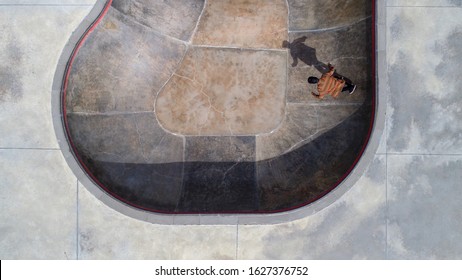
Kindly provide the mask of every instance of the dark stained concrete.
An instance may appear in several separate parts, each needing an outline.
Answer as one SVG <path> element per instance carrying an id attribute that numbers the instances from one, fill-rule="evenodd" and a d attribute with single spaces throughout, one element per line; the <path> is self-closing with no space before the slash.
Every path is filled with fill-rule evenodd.
<path id="1" fill-rule="evenodd" d="M 119 11 L 139 23 L 147 26 L 162 34 L 183 40 L 189 40 L 193 32 L 204 5 L 204 0 L 172 0 L 164 1 L 142 0 L 133 0 L 129 1 L 125 0 L 114 0 L 112 6 Z"/>
<path id="2" fill-rule="evenodd" d="M 203 1 L 160 1 L 132 0 L 114 2 L 102 21 L 88 37 L 76 55 L 70 74 L 65 100 L 67 130 L 74 152 L 92 180 L 113 197 L 133 206 L 154 212 L 173 213 L 257 213 L 282 211 L 310 203 L 333 189 L 350 171 L 367 141 L 373 111 L 372 48 L 372 24 L 370 4 L 363 0 L 327 1 L 289 0 L 289 13 L 270 13 L 274 7 L 262 0 L 242 1 L 209 1 L 207 7 Z M 305 81 L 309 75 L 321 77 L 322 67 L 301 61 L 294 67 L 288 50 L 282 47 L 282 40 L 292 41 L 306 35 L 305 44 L 319 62 L 335 64 L 338 73 L 352 80 L 359 87 L 353 95 L 343 93 L 336 99 L 328 97 L 320 102 L 309 94 L 316 89 Z M 219 24 L 221 6 L 225 20 L 236 19 L 232 26 Z M 250 39 L 249 34 L 266 34 L 270 37 Z M 277 18 L 278 25 L 269 25 L 273 15 Z M 271 0 L 285 9 L 284 1 Z M 220 117 L 227 121 L 220 124 Z"/>
<path id="3" fill-rule="evenodd" d="M 372 6 L 374 1 L 368 0 L 288 0 L 290 16 L 289 25 L 291 31 L 328 29 L 347 26 L 371 16 Z"/>
<path id="4" fill-rule="evenodd" d="M 281 48 L 280 41 L 287 40 L 288 26 L 288 14 L 286 0 L 214 0 L 208 2 L 194 38 L 193 43 L 197 45 L 209 45 L 233 47 L 256 48 L 263 48 L 276 49 Z"/>

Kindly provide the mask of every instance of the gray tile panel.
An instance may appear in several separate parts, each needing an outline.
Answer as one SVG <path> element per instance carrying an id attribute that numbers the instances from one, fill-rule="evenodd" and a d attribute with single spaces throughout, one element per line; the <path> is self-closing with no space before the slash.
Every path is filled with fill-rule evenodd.
<path id="1" fill-rule="evenodd" d="M 1 35 L 0 48 L 0 147 L 9 148 L 59 148 L 54 134 L 52 122 L 50 117 L 51 107 L 51 91 L 54 71 L 62 50 L 70 33 L 74 30 L 81 20 L 89 11 L 91 7 L 30 7 L 4 6 L 0 9 L 0 31 Z"/>
<path id="2" fill-rule="evenodd" d="M 199 161 L 220 162 L 232 162 L 251 161 L 255 161 L 255 137 L 251 136 L 217 136 L 201 137 L 198 136 L 194 137 L 185 137 L 185 162 Z"/>
<path id="3" fill-rule="evenodd" d="M 462 81 L 459 73 L 462 66 L 462 24 L 460 20 L 462 13 L 462 9 L 408 8 L 388 8 L 387 48 L 389 97 L 387 110 L 388 152 L 397 153 L 436 153 L 449 154 L 462 152 L 462 139 L 461 135 L 462 127 L 462 113 L 460 106 L 462 99 L 460 92 L 462 88 Z M 428 19 L 432 19 L 432 24 L 428 24 Z"/>
<path id="4" fill-rule="evenodd" d="M 168 226 L 151 224 L 131 218 L 111 209 L 99 201 L 81 185 L 79 191 L 79 258 L 84 259 L 161 259 L 165 260 L 188 259 L 234 259 L 236 252 L 236 226 Z"/>
<path id="5" fill-rule="evenodd" d="M 43 150 L 17 149 L 7 150 L 1 149 L 0 154 L 0 254 L 1 260 L 10 259 L 76 259 L 77 238 L 76 233 L 77 228 L 76 205 L 77 180 L 71 170 L 67 167 L 60 151 L 54 150 Z"/>
<path id="6" fill-rule="evenodd" d="M 271 133 L 265 134 L 261 134 L 256 137 L 257 141 L 257 160 L 263 160 L 279 156 L 301 147 L 306 144 L 349 117 L 361 106 L 359 105 L 325 105 L 321 106 L 302 104 L 289 103 L 286 108 L 286 115 L 284 120 L 280 126 Z"/>
<path id="7" fill-rule="evenodd" d="M 188 41 L 192 35 L 194 31 L 204 6 L 204 0 L 177 0 L 163 1 L 141 0 L 114 0 L 111 7 L 113 7 L 136 21 L 151 28 L 159 33 L 177 38 L 181 40 Z"/>
<path id="8" fill-rule="evenodd" d="M 462 156 L 422 156 L 388 155 L 388 236 L 387 240 L 388 248 L 388 258 L 393 259 L 462 259 L 462 245 L 460 241 L 462 237 L 462 213 L 460 209 L 460 198 L 462 194 Z"/>
<path id="9" fill-rule="evenodd" d="M 123 114 L 80 114 L 72 113 L 68 115 L 68 122 L 74 145 L 81 155 L 94 160 L 117 163 L 138 163 L 142 164 L 179 162 L 183 161 L 183 138 L 165 132 L 158 124 L 153 112 L 147 112 L 143 113 Z"/>

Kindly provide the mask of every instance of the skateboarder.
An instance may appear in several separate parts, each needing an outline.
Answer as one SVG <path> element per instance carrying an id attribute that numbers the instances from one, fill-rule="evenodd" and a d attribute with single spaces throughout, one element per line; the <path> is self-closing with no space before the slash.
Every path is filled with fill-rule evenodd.
<path id="1" fill-rule="evenodd" d="M 318 92 L 317 94 L 313 92 L 312 93 L 313 96 L 319 99 L 323 99 L 325 95 L 330 95 L 335 98 L 337 98 L 340 92 L 347 91 L 352 95 L 355 90 L 357 85 L 352 84 L 350 80 L 342 78 L 338 78 L 334 75 L 335 71 L 333 66 L 330 64 L 328 64 L 329 70 L 327 73 L 323 74 L 320 79 L 312 76 L 308 78 L 308 83 L 313 84 L 317 84 L 317 88 Z"/>

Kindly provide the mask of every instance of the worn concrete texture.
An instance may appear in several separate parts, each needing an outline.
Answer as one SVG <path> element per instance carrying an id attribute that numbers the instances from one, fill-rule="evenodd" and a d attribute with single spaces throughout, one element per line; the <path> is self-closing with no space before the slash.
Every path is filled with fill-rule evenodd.
<path id="1" fill-rule="evenodd" d="M 183 135 L 253 135 L 272 131 L 282 122 L 285 106 L 286 78 L 286 52 L 277 52 L 208 48 L 192 48 L 188 52 L 179 68 L 163 90 L 159 93 L 156 103 L 156 114 L 161 125 L 170 132 Z"/>
<path id="2" fill-rule="evenodd" d="M 290 23 L 289 21 L 290 30 L 296 31 L 303 30 L 319 30 L 333 28 L 338 28 L 350 25 L 369 17 L 372 9 L 373 1 L 367 0 L 346 0 L 342 1 L 332 0 L 316 0 L 312 1 L 302 0 L 288 0 L 290 15 Z"/>
<path id="3" fill-rule="evenodd" d="M 250 48 L 257 48 L 276 49 L 281 48 L 281 41 L 287 40 L 288 22 L 288 8 L 285 0 L 212 0 L 207 2 L 203 15 L 199 23 L 197 32 L 194 37 L 193 43 L 199 45 L 206 45 Z"/>
<path id="4" fill-rule="evenodd" d="M 78 253 L 80 259 L 162 259 L 166 260 L 189 259 L 236 259 L 236 241 L 237 235 L 236 226 L 169 226 L 157 225 L 133 219 L 109 208 L 97 199 L 79 183 L 79 242 Z"/>
<path id="5" fill-rule="evenodd" d="M 159 33 L 182 40 L 189 40 L 195 29 L 196 23 L 200 15 L 204 5 L 205 0 L 172 0 L 166 1 L 136 0 L 130 1 L 124 0 L 113 0 L 112 6 L 119 11 L 132 19 L 138 23 L 149 27 Z"/>
<path id="6" fill-rule="evenodd" d="M 405 156 L 391 156 L 388 159 L 388 219 L 387 223 L 388 233 L 387 242 L 389 258 L 396 259 L 462 259 L 462 245 L 459 241 L 462 237 L 462 213 L 457 209 L 460 209 L 460 197 L 462 193 L 461 183 L 462 177 L 462 156 L 431 156 L 413 155 Z"/>
<path id="7" fill-rule="evenodd" d="M 82 19 L 89 12 L 89 7 L 50 7 L 16 6 L 0 6 L 0 31 L 1 35 L 0 46 L 0 127 L 1 134 L 0 146 L 14 148 L 59 148 L 56 140 L 51 119 L 51 90 L 55 68 L 62 50 L 66 43 L 68 37 L 61 34 L 69 34 L 75 29 Z"/>
<path id="8" fill-rule="evenodd" d="M 462 139 L 461 135 L 462 127 L 462 111 L 460 106 L 462 99 L 460 92 L 462 88 L 462 82 L 459 76 L 459 70 L 462 66 L 462 23 L 460 19 L 462 13 L 460 8 L 445 9 L 423 8 L 389 8 L 387 18 L 389 25 L 387 32 L 389 75 L 390 94 L 388 101 L 388 152 L 417 153 L 462 153 Z M 431 25 L 426 23 L 431 19 Z"/>
<path id="9" fill-rule="evenodd" d="M 1 199 L 0 208 L 0 259 L 75 259 L 77 255 L 76 249 L 77 245 L 76 230 L 77 220 L 76 205 L 77 179 L 66 165 L 60 150 L 36 150 L 0 149 L 0 195 Z M 58 169 L 60 174 L 55 174 Z"/>
<path id="10" fill-rule="evenodd" d="M 68 112 L 104 113 L 121 112 L 140 112 L 153 111 L 157 93 L 168 80 L 180 62 L 186 50 L 186 45 L 156 32 L 147 27 L 140 25 L 132 19 L 123 15 L 114 8 L 110 8 L 103 20 L 85 42 L 75 57 L 68 84 L 66 103 Z"/>

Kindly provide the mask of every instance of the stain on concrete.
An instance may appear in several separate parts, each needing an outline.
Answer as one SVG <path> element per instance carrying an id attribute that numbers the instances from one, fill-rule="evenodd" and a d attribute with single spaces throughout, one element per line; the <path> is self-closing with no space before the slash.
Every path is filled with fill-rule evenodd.
<path id="1" fill-rule="evenodd" d="M 9 41 L 4 54 L 7 60 L 0 65 L 0 102 L 16 102 L 23 97 L 23 93 L 22 74 L 17 70 L 22 68 L 20 66 L 23 59 L 23 53 L 19 46 L 18 42 L 14 38 L 10 38 L 6 40 Z"/>

